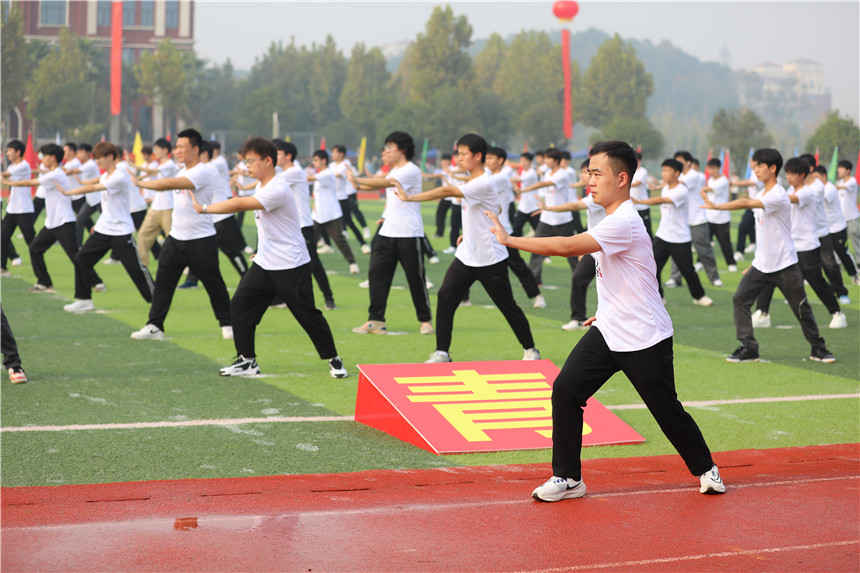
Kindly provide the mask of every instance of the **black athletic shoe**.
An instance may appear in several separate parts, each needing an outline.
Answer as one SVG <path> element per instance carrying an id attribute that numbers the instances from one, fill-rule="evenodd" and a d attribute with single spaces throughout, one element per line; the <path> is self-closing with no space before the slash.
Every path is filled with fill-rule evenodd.
<path id="1" fill-rule="evenodd" d="M 736 363 L 741 362 L 758 362 L 760 358 L 758 350 L 745 345 L 742 345 L 736 349 L 733 354 L 726 358 L 727 361 Z"/>
<path id="2" fill-rule="evenodd" d="M 342 359 L 338 356 L 329 360 L 330 375 L 334 378 L 346 378 L 348 374 L 343 364 Z"/>
<path id="3" fill-rule="evenodd" d="M 260 370 L 256 362 L 255 358 L 245 358 L 240 355 L 233 363 L 220 369 L 219 372 L 221 376 L 238 376 L 247 377 L 260 375 Z"/>
<path id="4" fill-rule="evenodd" d="M 814 361 L 817 361 L 825 363 L 832 363 L 836 361 L 836 359 L 834 355 L 824 347 L 820 348 L 812 348 L 810 359 Z"/>

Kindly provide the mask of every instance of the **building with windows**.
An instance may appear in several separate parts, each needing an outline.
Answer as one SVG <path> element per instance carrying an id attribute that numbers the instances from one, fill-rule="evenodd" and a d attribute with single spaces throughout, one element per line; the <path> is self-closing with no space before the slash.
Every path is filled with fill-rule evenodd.
<path id="1" fill-rule="evenodd" d="M 131 65 L 138 61 L 141 53 L 155 50 L 159 43 L 168 37 L 178 50 L 192 50 L 194 42 L 193 32 L 194 0 L 122 0 L 123 14 L 123 61 Z M 25 41 L 35 40 L 58 44 L 60 28 L 65 27 L 77 36 L 85 37 L 96 45 L 104 48 L 107 56 L 111 46 L 111 30 L 112 0 L 12 0 L 22 7 Z M 162 114 L 141 100 L 130 102 L 124 101 L 122 114 L 123 132 L 130 133 L 140 130 L 145 141 L 161 136 L 163 131 L 160 120 Z M 22 103 L 15 111 L 8 130 L 9 137 L 25 137 L 30 127 L 23 113 L 26 103 Z"/>

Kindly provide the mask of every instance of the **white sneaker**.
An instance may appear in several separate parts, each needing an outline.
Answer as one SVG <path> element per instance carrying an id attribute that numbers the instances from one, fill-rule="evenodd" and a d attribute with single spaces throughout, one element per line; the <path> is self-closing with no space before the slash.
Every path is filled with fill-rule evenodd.
<path id="1" fill-rule="evenodd" d="M 368 228 L 364 228 L 363 231 L 363 237 L 365 240 L 369 240 L 371 237 L 370 229 Z"/>
<path id="2" fill-rule="evenodd" d="M 744 253 L 754 253 L 756 249 L 756 245 L 755 243 L 751 243 L 745 248 Z"/>
<path id="3" fill-rule="evenodd" d="M 542 294 L 539 294 L 534 298 L 533 307 L 534 308 L 540 309 L 548 307 L 545 299 Z"/>
<path id="4" fill-rule="evenodd" d="M 733 264 L 727 266 L 728 273 L 729 272 L 737 272 L 738 268 L 737 265 Z"/>
<path id="5" fill-rule="evenodd" d="M 387 333 L 387 329 L 385 323 L 381 321 L 376 321 L 370 320 L 360 326 L 353 328 L 352 331 L 357 334 L 376 334 L 383 335 Z"/>
<path id="6" fill-rule="evenodd" d="M 121 262 L 110 257 L 106 259 L 103 262 L 104 265 L 116 265 L 121 264 Z"/>
<path id="7" fill-rule="evenodd" d="M 524 349 L 524 353 L 523 358 L 524 361 L 531 360 L 540 360 L 541 358 L 538 348 L 531 348 L 529 349 Z"/>
<path id="8" fill-rule="evenodd" d="M 243 250 L 245 254 L 250 255 L 255 253 L 255 251 L 250 245 L 246 245 Z"/>
<path id="9" fill-rule="evenodd" d="M 255 358 L 244 358 L 243 356 L 239 355 L 233 363 L 220 369 L 218 373 L 222 376 L 238 376 L 247 377 L 260 375 L 261 372 L 256 362 Z"/>
<path id="10" fill-rule="evenodd" d="M 338 355 L 328 361 L 330 373 L 331 377 L 340 379 L 348 377 L 348 373 L 343 363 L 342 359 Z"/>
<path id="11" fill-rule="evenodd" d="M 742 252 L 738 251 L 734 253 L 734 259 L 737 263 L 744 260 L 744 255 Z"/>
<path id="12" fill-rule="evenodd" d="M 717 466 L 715 464 L 709 471 L 700 476 L 700 484 L 701 482 L 700 492 L 704 494 L 720 494 L 725 493 L 726 489 L 724 484 L 720 476 Z"/>
<path id="13" fill-rule="evenodd" d="M 360 271 L 358 265 L 355 263 L 351 263 L 349 266 L 349 274 L 359 274 Z"/>
<path id="14" fill-rule="evenodd" d="M 544 257 L 543 261 L 542 259 L 542 264 L 552 264 L 553 262 L 551 257 Z"/>
<path id="15" fill-rule="evenodd" d="M 141 329 L 131 334 L 131 339 L 142 340 L 148 339 L 151 340 L 164 340 L 164 332 L 160 329 L 151 324 L 147 324 Z"/>
<path id="16" fill-rule="evenodd" d="M 567 331 L 586 330 L 588 327 L 583 324 L 584 321 L 571 320 L 571 321 L 561 326 L 561 330 Z"/>
<path id="17" fill-rule="evenodd" d="M 366 281 L 363 281 L 358 284 L 359 288 L 363 288 L 368 289 L 369 287 L 369 280 L 364 280 Z"/>
<path id="18" fill-rule="evenodd" d="M 697 261 L 694 265 L 694 269 L 696 272 L 700 272 L 704 270 L 704 267 L 702 263 L 698 262 Z"/>
<path id="19" fill-rule="evenodd" d="M 94 305 L 91 299 L 79 299 L 74 302 L 70 304 L 64 306 L 64 310 L 68 312 L 81 313 L 89 311 L 94 310 Z"/>
<path id="20" fill-rule="evenodd" d="M 6 269 L 0 269 L 0 276 L 5 277 L 10 277 L 11 275 L 10 271 L 9 271 Z"/>
<path id="21" fill-rule="evenodd" d="M 11 265 L 14 266 L 22 266 L 22 261 L 21 257 L 16 257 L 11 260 Z"/>
<path id="22" fill-rule="evenodd" d="M 421 335 L 425 335 L 434 334 L 434 330 L 432 324 L 429 322 L 421 322 L 419 331 Z"/>
<path id="23" fill-rule="evenodd" d="M 360 245 L 360 249 L 363 254 L 370 254 L 371 252 L 371 248 L 367 243 Z"/>
<path id="24" fill-rule="evenodd" d="M 850 297 L 847 295 L 842 295 L 838 297 L 838 301 L 840 305 L 850 305 L 851 303 Z"/>
<path id="25" fill-rule="evenodd" d="M 441 251 L 445 254 L 453 254 L 456 252 L 456 248 L 452 246 L 450 246 Z"/>
<path id="26" fill-rule="evenodd" d="M 847 328 L 847 319 L 843 312 L 838 311 L 832 315 L 832 319 L 829 325 L 829 328 L 834 329 L 838 329 Z"/>
<path id="27" fill-rule="evenodd" d="M 669 278 L 671 279 L 666 280 L 663 284 L 666 288 L 675 288 L 680 286 L 679 283 L 675 281 L 676 280 Z"/>
<path id="28" fill-rule="evenodd" d="M 760 310 L 756 310 L 752 316 L 752 324 L 754 328 L 771 328 L 771 322 L 769 314 L 765 313 Z"/>
<path id="29" fill-rule="evenodd" d="M 426 287 L 428 290 L 433 289 L 435 285 L 428 279 L 425 279 L 426 283 Z"/>
<path id="30" fill-rule="evenodd" d="M 694 299 L 693 302 L 694 305 L 709 307 L 709 306 L 713 306 L 714 303 L 712 299 L 707 296 L 704 296 L 699 299 Z"/>
<path id="31" fill-rule="evenodd" d="M 107 291 L 105 283 L 101 282 L 102 283 L 98 283 L 93 287 L 93 291 L 96 292 L 102 293 Z"/>
<path id="32" fill-rule="evenodd" d="M 431 264 L 438 264 L 441 262 L 440 261 L 439 257 L 434 255 L 428 259 L 428 262 Z"/>
<path id="33" fill-rule="evenodd" d="M 860 274 L 855 274 L 851 279 L 852 284 L 856 285 L 860 285 Z M 13 264 L 14 266 L 14 262 L 13 260 Z"/>
<path id="34" fill-rule="evenodd" d="M 323 244 L 322 246 L 317 248 L 317 253 L 320 254 L 329 254 L 334 253 L 334 249 L 329 245 Z"/>
<path id="35" fill-rule="evenodd" d="M 722 281 L 720 279 L 716 279 L 712 284 L 716 287 L 720 287 L 724 286 Z"/>
<path id="36" fill-rule="evenodd" d="M 444 363 L 453 362 L 449 353 L 444 351 L 437 350 L 430 355 L 429 359 L 424 362 L 427 363 Z"/>
<path id="37" fill-rule="evenodd" d="M 538 487 L 533 491 L 532 496 L 535 500 L 547 502 L 555 502 L 564 499 L 569 499 L 583 497 L 586 492 L 586 487 L 583 481 L 578 481 L 568 478 L 562 478 L 553 476 L 542 485 Z"/>
<path id="38" fill-rule="evenodd" d="M 471 307 L 473 303 L 472 303 L 470 299 L 466 299 L 462 301 L 461 301 L 458 306 L 461 307 Z"/>
<path id="39" fill-rule="evenodd" d="M 226 340 L 231 340 L 234 338 L 232 326 L 222 326 L 221 328 L 222 334 L 222 338 Z"/>

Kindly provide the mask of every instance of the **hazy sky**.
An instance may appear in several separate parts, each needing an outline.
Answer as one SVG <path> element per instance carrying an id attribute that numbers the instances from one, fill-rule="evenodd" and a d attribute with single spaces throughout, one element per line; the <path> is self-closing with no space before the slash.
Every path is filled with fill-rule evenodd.
<path id="1" fill-rule="evenodd" d="M 721 62 L 726 47 L 732 69 L 747 69 L 764 62 L 784 63 L 801 57 L 823 63 L 827 82 L 833 90 L 833 107 L 860 119 L 860 3 L 856 0 L 833 2 L 751 2 L 611 1 L 579 1 L 580 11 L 570 28 L 575 32 L 593 27 L 626 38 L 648 39 L 656 44 L 665 39 L 703 61 Z M 195 35 L 197 52 L 218 64 L 229 58 L 237 69 L 248 69 L 273 41 L 289 42 L 292 36 L 299 45 L 323 42 L 329 33 L 347 56 L 356 42 L 381 46 L 412 39 L 422 30 L 434 7 L 446 3 L 409 0 L 371 2 L 361 1 L 324 2 L 196 0 L 195 5 Z M 552 1 L 449 1 L 457 15 L 465 15 L 473 28 L 473 40 L 487 37 L 495 32 L 505 36 L 524 30 L 552 30 L 562 27 L 552 14 Z"/>

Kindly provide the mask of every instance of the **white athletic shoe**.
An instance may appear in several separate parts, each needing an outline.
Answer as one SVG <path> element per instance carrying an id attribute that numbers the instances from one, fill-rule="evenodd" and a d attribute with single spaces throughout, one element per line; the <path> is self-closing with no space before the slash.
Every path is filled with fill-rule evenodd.
<path id="1" fill-rule="evenodd" d="M 11 275 L 10 271 L 9 271 L 6 269 L 0 269 L 0 277 L 10 277 Z"/>
<path id="2" fill-rule="evenodd" d="M 532 348 L 528 349 L 524 349 L 524 353 L 523 358 L 524 361 L 531 360 L 540 360 L 541 358 L 539 350 L 536 348 Z"/>
<path id="3" fill-rule="evenodd" d="M 105 283 L 101 282 L 93 286 L 93 291 L 96 292 L 102 293 L 107 291 Z"/>
<path id="4" fill-rule="evenodd" d="M 222 334 L 222 338 L 226 340 L 231 340 L 234 338 L 232 326 L 222 326 L 221 328 Z"/>
<path id="5" fill-rule="evenodd" d="M 434 255 L 428 259 L 428 262 L 431 264 L 438 264 L 441 262 L 440 261 L 439 257 Z"/>
<path id="6" fill-rule="evenodd" d="M 258 376 L 261 372 L 255 358 L 246 358 L 240 355 L 239 355 L 233 363 L 220 369 L 218 373 L 222 376 L 239 376 L 243 377 Z"/>
<path id="7" fill-rule="evenodd" d="M 351 263 L 349 266 L 349 274 L 359 274 L 360 271 L 358 265 L 355 263 Z"/>
<path id="8" fill-rule="evenodd" d="M 363 254 L 370 254 L 371 250 L 371 246 L 365 243 L 361 245 L 360 249 Z"/>
<path id="9" fill-rule="evenodd" d="M 363 281 L 358 284 L 359 288 L 365 288 L 365 289 L 369 288 L 369 280 L 364 280 L 366 281 Z"/>
<path id="10" fill-rule="evenodd" d="M 94 305 L 91 299 L 78 299 L 72 303 L 64 306 L 64 310 L 68 312 L 81 313 L 94 310 Z"/>
<path id="11" fill-rule="evenodd" d="M 664 287 L 669 288 L 676 288 L 680 286 L 680 284 L 676 281 L 675 280 L 670 278 L 663 283 Z"/>
<path id="12" fill-rule="evenodd" d="M 856 285 L 860 285 L 860 274 L 855 274 L 851 279 L 852 284 Z M 14 266 L 14 262 L 13 260 L 13 264 Z"/>
<path id="13" fill-rule="evenodd" d="M 329 245 L 323 244 L 322 246 L 317 248 L 317 253 L 320 254 L 329 254 L 334 253 L 334 249 Z"/>
<path id="14" fill-rule="evenodd" d="M 456 251 L 456 247 L 450 246 L 441 251 L 445 254 L 454 254 Z"/>
<path id="15" fill-rule="evenodd" d="M 562 500 L 583 497 L 586 492 L 586 487 L 583 481 L 578 481 L 568 478 L 557 477 L 553 476 L 542 485 L 538 487 L 533 491 L 532 496 L 535 500 L 547 502 L 554 502 Z"/>
<path id="16" fill-rule="evenodd" d="M 737 263 L 744 260 L 744 255 L 742 252 L 738 251 L 734 253 L 734 259 Z"/>
<path id="17" fill-rule="evenodd" d="M 14 266 L 22 266 L 22 261 L 21 257 L 16 257 L 11 260 L 11 265 Z"/>
<path id="18" fill-rule="evenodd" d="M 121 261 L 115 259 L 109 257 L 103 261 L 104 266 L 105 265 L 116 265 L 121 264 Z"/>
<path id="19" fill-rule="evenodd" d="M 251 246 L 247 245 L 246 245 L 243 250 L 245 254 L 250 255 L 255 253 L 255 251 Z"/>
<path id="20" fill-rule="evenodd" d="M 364 228 L 363 231 L 363 237 L 365 240 L 369 240 L 371 237 L 370 229 L 368 228 Z"/>
<path id="21" fill-rule="evenodd" d="M 717 466 L 715 464 L 709 471 L 700 476 L 700 484 L 701 482 L 700 492 L 704 494 L 720 494 L 725 493 L 726 489 L 724 484 L 720 476 Z"/>
<path id="22" fill-rule="evenodd" d="M 744 253 L 754 253 L 756 249 L 756 245 L 755 243 L 751 243 L 744 249 Z"/>
<path id="23" fill-rule="evenodd" d="M 444 363 L 453 362 L 449 353 L 444 351 L 437 350 L 430 355 L 429 359 L 424 362 L 427 363 Z"/>
<path id="24" fill-rule="evenodd" d="M 147 324 L 141 329 L 131 334 L 131 339 L 142 340 L 148 339 L 151 340 L 164 340 L 164 332 L 160 329 L 151 324 Z"/>
<path id="25" fill-rule="evenodd" d="M 838 301 L 840 305 L 850 305 L 851 303 L 850 297 L 847 295 L 842 295 L 838 297 Z"/>
<path id="26" fill-rule="evenodd" d="M 838 311 L 832 315 L 832 319 L 829 325 L 829 328 L 834 329 L 838 329 L 847 328 L 847 319 L 843 312 Z"/>
<path id="27" fill-rule="evenodd" d="M 342 360 L 338 355 L 328 361 L 330 374 L 334 378 L 346 378 L 348 375 Z"/>
<path id="28" fill-rule="evenodd" d="M 584 325 L 584 321 L 571 320 L 571 321 L 561 326 L 561 330 L 568 331 L 585 330 L 589 328 Z"/>
<path id="29" fill-rule="evenodd" d="M 709 307 L 709 306 L 713 306 L 714 303 L 712 299 L 707 296 L 704 296 L 699 299 L 694 299 L 693 302 L 694 305 Z"/>
<path id="30" fill-rule="evenodd" d="M 733 264 L 727 266 L 728 273 L 729 272 L 737 272 L 738 270 L 738 269 L 737 265 Z"/>
<path id="31" fill-rule="evenodd" d="M 752 324 L 754 328 L 771 328 L 771 322 L 769 314 L 765 313 L 760 310 L 756 310 L 752 316 Z"/>
<path id="32" fill-rule="evenodd" d="M 543 261 L 542 259 L 542 264 L 552 264 L 553 262 L 551 257 L 544 257 Z"/>
<path id="33" fill-rule="evenodd" d="M 724 286 L 722 281 L 720 279 L 716 279 L 712 284 L 716 287 L 720 287 Z"/>
<path id="34" fill-rule="evenodd" d="M 704 270 L 704 267 L 702 263 L 698 262 L 697 261 L 694 265 L 694 269 L 696 272 L 700 272 Z"/>
<path id="35" fill-rule="evenodd" d="M 539 294 L 534 298 L 533 307 L 534 308 L 540 309 L 548 307 L 545 299 L 542 294 Z"/>
<path id="36" fill-rule="evenodd" d="M 472 303 L 470 299 L 465 299 L 460 302 L 458 306 L 461 307 L 471 307 L 473 303 Z"/>
<path id="37" fill-rule="evenodd" d="M 434 288 L 435 285 L 428 279 L 425 279 L 426 284 L 426 288 L 429 290 Z"/>

